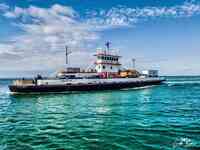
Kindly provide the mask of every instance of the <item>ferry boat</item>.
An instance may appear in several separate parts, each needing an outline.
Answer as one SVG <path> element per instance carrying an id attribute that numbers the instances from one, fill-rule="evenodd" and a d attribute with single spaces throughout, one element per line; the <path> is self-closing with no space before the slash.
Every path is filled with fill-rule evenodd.
<path id="1" fill-rule="evenodd" d="M 121 56 L 117 55 L 117 54 L 110 50 L 110 43 L 107 41 L 105 50 L 98 50 L 96 54 L 95 53 L 96 60 L 94 63 L 95 67 L 91 69 L 87 70 L 81 70 L 80 68 L 70 67 L 67 68 L 58 72 L 54 78 L 49 78 L 43 77 L 39 74 L 36 78 L 30 79 L 25 79 L 15 80 L 9 87 L 10 91 L 15 94 L 24 93 L 47 93 L 51 92 L 55 93 L 60 92 L 83 91 L 108 90 L 115 90 L 129 88 L 142 87 L 152 85 L 158 85 L 163 83 L 164 79 L 158 76 L 158 70 L 153 70 L 143 71 L 142 73 L 138 72 L 135 68 L 129 69 L 123 69 L 121 64 L 119 60 L 120 60 Z M 69 52 L 66 46 L 66 64 L 68 64 L 68 58 Z M 133 58 L 133 63 L 135 61 Z"/>

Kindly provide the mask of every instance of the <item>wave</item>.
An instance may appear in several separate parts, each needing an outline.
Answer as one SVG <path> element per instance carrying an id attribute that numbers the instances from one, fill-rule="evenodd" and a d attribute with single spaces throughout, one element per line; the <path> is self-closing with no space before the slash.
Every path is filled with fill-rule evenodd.
<path id="1" fill-rule="evenodd" d="M 192 80 L 194 81 L 166 81 L 165 83 L 169 86 L 200 86 L 200 81 L 199 80 L 197 81 Z"/>
<path id="2" fill-rule="evenodd" d="M 196 150 L 198 149 L 199 150 L 200 147 L 199 142 L 195 141 L 194 139 L 190 139 L 185 137 L 181 137 L 180 139 L 177 139 L 173 145 L 173 146 L 176 150 L 178 148 L 195 149 L 193 150 L 197 149 Z"/>
<path id="3" fill-rule="evenodd" d="M 5 86 L 0 86 L 0 94 L 1 96 L 5 94 L 7 94 L 5 95 L 9 94 L 9 91 L 8 86 L 3 85 Z"/>
<path id="4" fill-rule="evenodd" d="M 126 88 L 120 90 L 122 91 L 135 90 L 145 89 L 150 88 L 155 86 L 157 85 L 150 85 L 146 86 L 140 87 Z"/>

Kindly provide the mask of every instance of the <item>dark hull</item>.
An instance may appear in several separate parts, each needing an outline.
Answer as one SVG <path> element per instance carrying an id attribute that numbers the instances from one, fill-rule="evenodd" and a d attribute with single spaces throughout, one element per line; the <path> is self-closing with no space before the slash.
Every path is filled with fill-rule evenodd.
<path id="1" fill-rule="evenodd" d="M 114 90 L 128 88 L 140 87 L 152 85 L 157 85 L 161 84 L 164 80 L 150 80 L 152 81 L 147 81 L 131 82 L 115 83 L 111 83 L 93 84 L 82 84 L 64 85 L 31 85 L 27 86 L 15 85 L 10 85 L 9 88 L 11 92 L 16 93 L 45 93 L 52 92 L 56 93 L 58 92 L 77 91 L 93 91 L 110 90 Z"/>

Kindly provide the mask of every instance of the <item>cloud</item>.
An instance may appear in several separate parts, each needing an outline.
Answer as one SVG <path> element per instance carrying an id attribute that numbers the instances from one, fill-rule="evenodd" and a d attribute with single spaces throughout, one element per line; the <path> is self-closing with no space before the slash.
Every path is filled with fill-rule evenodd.
<path id="1" fill-rule="evenodd" d="M 120 6 L 116 7 L 112 7 L 112 8 L 106 11 L 105 10 L 89 12 L 88 14 L 89 16 L 93 15 L 93 18 L 87 20 L 89 24 L 93 24 L 97 28 L 102 29 L 108 28 L 132 26 L 139 21 L 142 20 L 146 19 L 159 17 L 166 18 L 189 17 L 191 16 L 200 14 L 200 3 L 198 3 L 194 1 L 190 2 L 185 2 L 181 5 L 179 5 L 168 7 L 155 7 L 131 8 Z"/>
<path id="2" fill-rule="evenodd" d="M 5 11 L 9 9 L 9 6 L 3 3 L 0 3 L 0 11 Z"/>
<path id="3" fill-rule="evenodd" d="M 21 58 L 21 57 L 22 56 L 13 54 L 5 52 L 3 53 L 1 53 L 0 58 L 0 62 L 3 60 L 9 60 L 9 59 L 13 60 L 17 60 Z"/>
<path id="4" fill-rule="evenodd" d="M 77 12 L 70 7 L 56 4 L 49 8 L 43 8 L 32 6 L 25 8 L 16 7 L 12 10 L 13 9 L 6 10 L 3 15 L 14 22 L 13 25 L 22 31 L 20 34 L 11 38 L 12 43 L 4 43 L 0 44 L 0 55 L 2 55 L 9 60 L 11 54 L 19 54 L 23 57 L 16 57 L 19 58 L 18 62 L 20 67 L 20 62 L 27 68 L 30 67 L 23 64 L 28 64 L 36 68 L 42 66 L 36 62 L 44 63 L 46 68 L 60 67 L 56 64 L 60 63 L 60 65 L 65 64 L 59 61 L 59 58 L 64 57 L 64 51 L 65 45 L 77 50 L 84 47 L 87 47 L 87 43 L 98 40 L 99 36 L 96 32 L 92 30 L 92 26 L 89 25 L 84 22 L 80 21 Z M 15 62 L 16 68 L 18 66 Z M 10 60 L 11 62 L 14 60 Z M 51 62 L 47 61 L 51 60 Z"/>
<path id="5" fill-rule="evenodd" d="M 84 61 L 89 62 L 87 59 L 89 55 L 87 51 L 76 51 L 79 49 L 89 49 L 94 47 L 90 44 L 97 42 L 101 37 L 99 33 L 104 30 L 115 28 L 128 27 L 134 26 L 138 21 L 150 18 L 163 17 L 169 17 L 173 18 L 180 17 L 187 17 L 200 14 L 200 4 L 195 2 L 186 2 L 181 5 L 166 7 L 155 7 L 131 8 L 120 6 L 111 8 L 107 10 L 92 11 L 82 16 L 76 11 L 72 7 L 55 4 L 48 8 L 43 8 L 34 6 L 30 6 L 26 8 L 22 8 L 17 6 L 13 8 L 10 7 L 5 4 L 0 4 L 1 15 L 10 20 L 14 24 L 12 25 L 22 31 L 21 33 L 10 38 L 11 43 L 0 43 L 0 58 L 5 58 L 1 60 L 1 64 L 8 64 L 6 65 L 1 65 L 0 69 L 9 68 L 19 68 L 23 66 L 25 70 L 31 67 L 37 69 L 55 69 L 63 66 L 64 62 L 64 47 L 67 45 L 75 50 L 72 59 L 77 60 L 79 57 L 79 65 Z M 82 58 L 80 53 L 84 53 Z"/>

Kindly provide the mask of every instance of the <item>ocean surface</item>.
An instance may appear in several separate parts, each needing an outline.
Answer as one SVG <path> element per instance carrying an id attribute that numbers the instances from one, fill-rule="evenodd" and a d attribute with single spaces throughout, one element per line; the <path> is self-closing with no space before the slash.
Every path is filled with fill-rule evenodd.
<path id="1" fill-rule="evenodd" d="M 83 150 L 170 150 L 200 150 L 200 77 L 167 77 L 167 82 L 162 85 L 139 89 L 130 89 L 114 91 L 94 92 L 80 92 L 69 94 L 54 94 L 32 95 L 26 95 L 14 96 L 10 94 L 7 86 L 11 83 L 11 80 L 0 80 L 0 150 L 62 150 L 66 149 Z"/>

